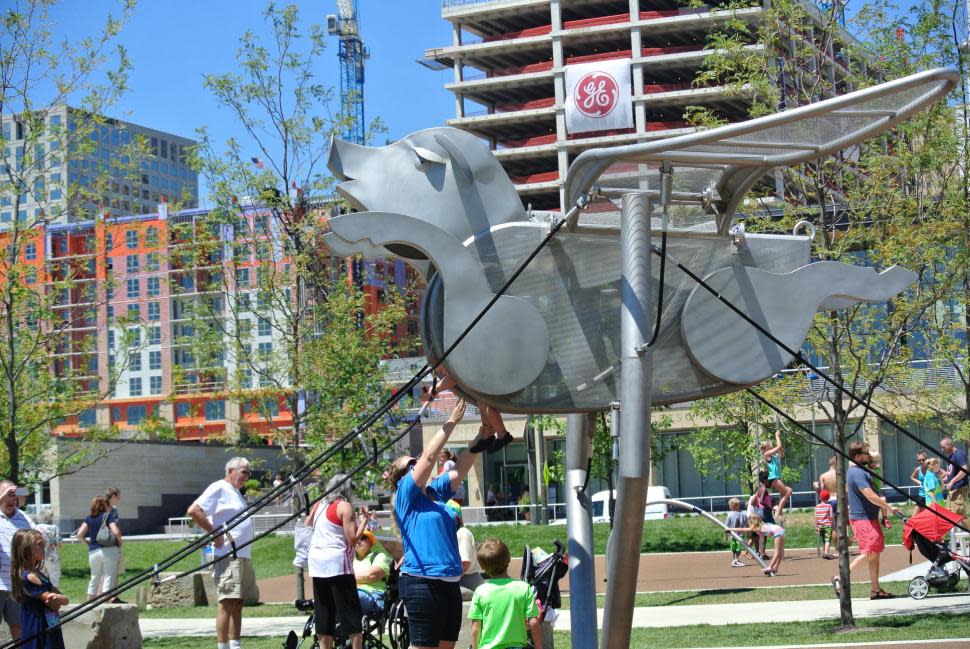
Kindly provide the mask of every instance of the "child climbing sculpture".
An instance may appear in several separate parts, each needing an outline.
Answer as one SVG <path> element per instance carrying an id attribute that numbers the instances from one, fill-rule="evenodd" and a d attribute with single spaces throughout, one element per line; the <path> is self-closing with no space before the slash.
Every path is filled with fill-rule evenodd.
<path id="1" fill-rule="evenodd" d="M 767 466 L 768 476 L 766 486 L 774 490 L 780 497 L 779 503 L 775 508 L 775 517 L 780 519 L 791 496 L 792 489 L 785 484 L 781 478 L 781 459 L 784 458 L 785 451 L 782 443 L 780 430 L 775 430 L 775 445 L 766 440 L 761 442 L 760 448 Z"/>

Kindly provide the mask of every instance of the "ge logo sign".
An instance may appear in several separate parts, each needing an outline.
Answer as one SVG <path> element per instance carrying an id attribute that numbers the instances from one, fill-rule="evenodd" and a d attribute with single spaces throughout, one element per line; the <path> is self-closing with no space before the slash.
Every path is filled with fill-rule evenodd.
<path id="1" fill-rule="evenodd" d="M 589 73 L 582 77 L 575 87 L 574 94 L 575 105 L 583 115 L 593 118 L 601 118 L 610 114 L 618 104 L 619 94 L 619 86 L 614 77 L 605 72 L 597 71 Z"/>

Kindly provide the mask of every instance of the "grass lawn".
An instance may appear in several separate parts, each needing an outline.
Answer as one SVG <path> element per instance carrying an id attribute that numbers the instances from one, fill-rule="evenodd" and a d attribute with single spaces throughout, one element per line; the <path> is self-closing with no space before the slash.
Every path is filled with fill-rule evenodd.
<path id="1" fill-rule="evenodd" d="M 641 549 L 643 553 L 727 550 L 722 530 L 704 518 L 697 516 L 679 516 L 670 519 L 645 521 Z M 522 525 L 469 526 L 478 542 L 488 537 L 500 538 L 509 546 L 513 557 L 521 556 L 524 545 L 537 546 L 552 551 L 554 538 L 566 543 L 566 525 L 552 525 L 542 526 Z M 787 513 L 784 523 L 786 534 L 786 548 L 815 547 L 814 512 L 805 510 Z M 593 525 L 595 554 L 604 554 L 610 529 L 607 523 Z M 902 521 L 896 521 L 893 527 L 886 531 L 886 544 L 901 544 Z"/>
<path id="2" fill-rule="evenodd" d="M 630 649 L 691 647 L 744 646 L 771 644 L 808 645 L 822 643 L 848 643 L 885 641 L 904 642 L 909 640 L 938 639 L 966 637 L 969 632 L 965 616 L 941 614 L 886 617 L 857 620 L 858 630 L 851 632 L 838 632 L 836 623 L 832 621 L 776 624 L 742 624 L 723 626 L 698 625 L 675 628 L 633 629 Z M 211 649 L 213 641 L 211 637 L 193 638 L 145 639 L 143 649 Z M 245 638 L 245 648 L 250 649 L 279 649 L 283 638 L 268 637 L 264 638 Z M 563 649 L 570 646 L 569 632 L 555 632 L 555 645 Z"/>
<path id="3" fill-rule="evenodd" d="M 270 535 L 256 542 L 252 547 L 255 571 L 258 579 L 289 574 L 293 574 L 293 540 L 291 536 Z M 74 603 L 84 600 L 90 575 L 86 545 L 73 543 L 62 545 L 60 551 L 62 571 L 61 589 Z M 122 580 L 132 577 L 186 546 L 189 541 L 128 541 L 123 546 L 126 570 Z M 194 552 L 167 571 L 182 571 L 201 564 L 200 552 Z M 121 599 L 134 600 L 134 591 L 129 591 L 130 595 L 123 595 Z"/>

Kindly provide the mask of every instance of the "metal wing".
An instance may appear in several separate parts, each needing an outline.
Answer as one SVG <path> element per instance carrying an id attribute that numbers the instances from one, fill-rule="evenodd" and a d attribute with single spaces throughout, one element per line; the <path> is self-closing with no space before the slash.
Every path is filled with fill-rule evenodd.
<path id="1" fill-rule="evenodd" d="M 603 149 L 588 150 L 579 155 L 569 169 L 565 183 L 566 204 L 571 205 L 596 184 L 606 193 L 623 193 L 635 189 L 658 190 L 656 166 L 665 163 L 677 168 L 673 200 L 683 207 L 684 218 L 673 222 L 676 229 L 715 229 L 720 234 L 727 234 L 736 209 L 755 182 L 774 168 L 797 165 L 827 156 L 886 131 L 947 95 L 959 81 L 958 72 L 941 68 L 923 72 L 837 97 L 752 120 L 656 141 Z M 652 165 L 653 171 L 643 169 L 640 165 Z"/>

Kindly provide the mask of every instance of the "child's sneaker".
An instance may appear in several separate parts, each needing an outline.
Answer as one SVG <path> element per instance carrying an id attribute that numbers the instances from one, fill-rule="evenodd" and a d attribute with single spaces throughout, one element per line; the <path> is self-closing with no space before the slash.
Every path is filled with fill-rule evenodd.
<path id="1" fill-rule="evenodd" d="M 733 567 L 745 567 L 746 564 L 742 563 L 739 559 L 733 559 L 731 565 Z"/>

